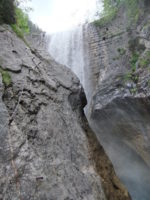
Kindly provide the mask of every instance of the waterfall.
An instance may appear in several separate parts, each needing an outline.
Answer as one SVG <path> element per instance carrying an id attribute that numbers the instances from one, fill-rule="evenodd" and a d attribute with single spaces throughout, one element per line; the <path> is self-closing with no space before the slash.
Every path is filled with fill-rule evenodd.
<path id="1" fill-rule="evenodd" d="M 69 31 L 60 32 L 53 34 L 50 36 L 50 40 L 49 51 L 52 57 L 58 62 L 68 67 L 77 75 L 81 82 L 83 86 L 85 86 L 84 77 L 84 55 L 83 36 L 83 26 L 79 26 Z"/>
<path id="2" fill-rule="evenodd" d="M 93 44 L 95 37 L 97 41 L 97 38 L 93 32 L 94 27 L 90 24 L 86 23 L 87 24 L 80 25 L 75 27 L 71 30 L 60 32 L 55 33 L 50 35 L 49 50 L 49 52 L 54 59 L 59 63 L 64 65 L 71 69 L 77 76 L 79 78 L 82 85 L 84 89 L 88 102 L 88 104 L 85 110 L 88 118 L 88 112 L 90 108 L 90 104 L 92 96 L 93 96 L 93 92 L 97 84 L 95 76 L 95 61 L 98 61 L 96 60 L 91 60 L 91 59 L 94 55 L 95 51 L 91 51 L 90 46 L 90 42 Z M 99 62 L 97 62 L 98 67 L 99 66 Z"/>

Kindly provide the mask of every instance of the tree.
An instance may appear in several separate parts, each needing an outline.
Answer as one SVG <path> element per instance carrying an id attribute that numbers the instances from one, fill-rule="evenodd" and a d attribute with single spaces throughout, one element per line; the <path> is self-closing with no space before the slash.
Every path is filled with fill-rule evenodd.
<path id="1" fill-rule="evenodd" d="M 16 22 L 15 17 L 15 11 L 14 0 L 0 0 L 0 23 L 13 24 Z"/>

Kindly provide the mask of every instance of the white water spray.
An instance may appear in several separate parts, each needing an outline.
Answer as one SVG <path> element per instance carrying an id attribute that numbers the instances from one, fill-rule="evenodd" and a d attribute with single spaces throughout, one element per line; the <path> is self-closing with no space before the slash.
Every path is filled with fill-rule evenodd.
<path id="1" fill-rule="evenodd" d="M 50 36 L 50 40 L 49 51 L 52 57 L 58 62 L 72 69 L 73 72 L 78 76 L 80 80 L 84 87 L 84 56 L 83 37 L 83 26 L 79 26 L 69 31 L 59 32 L 54 34 Z"/>

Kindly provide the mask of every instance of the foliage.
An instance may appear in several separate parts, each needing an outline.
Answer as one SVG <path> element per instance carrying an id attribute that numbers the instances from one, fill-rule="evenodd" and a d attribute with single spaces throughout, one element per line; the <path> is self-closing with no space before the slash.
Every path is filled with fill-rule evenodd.
<path id="1" fill-rule="evenodd" d="M 129 72 L 125 74 L 124 79 L 125 82 L 130 80 L 134 82 L 134 83 L 138 83 L 139 77 L 137 74 L 135 74 L 132 70 L 130 71 Z"/>
<path id="2" fill-rule="evenodd" d="M 21 10 L 20 8 L 16 7 L 15 11 L 16 17 L 16 24 L 20 30 L 24 33 L 29 33 L 28 20 L 28 15 Z"/>
<path id="3" fill-rule="evenodd" d="M 0 0 L 0 23 L 4 23 L 9 24 L 15 23 L 15 13 L 14 0 Z"/>
<path id="4" fill-rule="evenodd" d="M 28 34 L 30 31 L 28 24 L 29 19 L 27 14 L 20 8 L 16 6 L 15 10 L 15 14 L 16 22 L 15 24 L 11 24 L 11 26 L 13 30 L 19 38 L 20 38 L 28 45 L 25 39 L 24 38 L 24 34 Z"/>
<path id="5" fill-rule="evenodd" d="M 131 59 L 130 60 L 131 68 L 133 72 L 136 70 L 136 64 L 139 58 L 139 55 L 136 51 L 134 54 L 133 52 Z"/>
<path id="6" fill-rule="evenodd" d="M 9 72 L 5 70 L 0 67 L 0 72 L 2 76 L 2 80 L 5 86 L 7 87 L 11 84 L 12 80 L 11 82 L 11 77 L 9 73 L 7 73 Z"/>
<path id="7" fill-rule="evenodd" d="M 125 55 L 126 51 L 126 50 L 122 48 L 118 48 L 117 51 L 119 52 L 120 56 L 121 56 Z"/>
<path id="8" fill-rule="evenodd" d="M 103 0 L 103 13 L 101 14 L 99 14 L 100 19 L 95 21 L 95 25 L 100 26 L 101 26 L 105 25 L 110 22 L 115 18 L 117 14 L 119 9 L 121 6 L 126 9 L 128 18 L 129 26 L 132 23 L 136 23 L 138 21 L 141 11 L 139 8 L 139 3 L 138 5 L 139 0 Z"/>
<path id="9" fill-rule="evenodd" d="M 24 36 L 22 31 L 21 30 L 16 24 L 12 24 L 11 26 L 13 30 L 19 38 L 23 39 Z"/>
<path id="10" fill-rule="evenodd" d="M 150 64 L 150 51 L 147 51 L 143 58 L 140 58 L 139 61 L 139 67 L 140 67 L 144 68 L 149 66 Z"/>
<path id="11" fill-rule="evenodd" d="M 103 0 L 103 12 L 100 16 L 100 19 L 95 21 L 94 24 L 98 26 L 104 25 L 108 23 L 115 18 L 116 15 L 118 10 L 118 2 L 119 4 L 120 0 L 115 1 L 115 2 L 111 0 Z"/>

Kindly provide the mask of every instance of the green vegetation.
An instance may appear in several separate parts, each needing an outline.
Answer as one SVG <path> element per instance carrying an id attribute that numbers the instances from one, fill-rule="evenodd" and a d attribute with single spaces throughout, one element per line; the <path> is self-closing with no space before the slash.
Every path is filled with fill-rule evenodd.
<path id="1" fill-rule="evenodd" d="M 102 15 L 100 15 L 100 19 L 95 21 L 94 24 L 98 26 L 102 26 L 108 23 L 113 20 L 116 16 L 118 11 L 118 6 L 120 2 L 120 0 L 117 0 L 115 3 L 111 0 L 103 0 L 103 5 L 104 9 Z"/>
<path id="2" fill-rule="evenodd" d="M 139 54 L 136 52 L 132 54 L 130 61 L 131 67 L 131 69 L 134 73 L 136 70 L 136 64 L 139 58 Z"/>
<path id="3" fill-rule="evenodd" d="M 126 75 L 125 73 L 124 79 L 125 83 L 126 81 L 130 81 L 130 80 L 134 82 L 134 83 L 138 83 L 139 77 L 139 76 L 134 73 L 135 72 L 129 71 Z"/>
<path id="4" fill-rule="evenodd" d="M 29 33 L 29 29 L 28 22 L 29 18 L 28 20 L 28 15 L 21 10 L 20 8 L 16 7 L 15 10 L 15 14 L 16 22 L 15 24 L 11 24 L 11 26 L 13 30 L 17 35 L 19 37 L 22 39 L 24 38 L 24 34 L 27 33 Z"/>
<path id="5" fill-rule="evenodd" d="M 106 25 L 106 24 L 110 22 L 117 16 L 118 11 L 122 6 L 125 10 L 126 8 L 128 19 L 128 25 L 132 24 L 130 23 L 135 24 L 137 22 L 141 13 L 141 12 L 138 2 L 139 4 L 139 0 L 103 0 L 103 8 L 104 6 L 103 13 L 101 14 L 99 14 L 100 19 L 95 21 L 95 25 L 100 26 Z"/>
<path id="6" fill-rule="evenodd" d="M 126 51 L 126 50 L 122 48 L 118 48 L 117 51 L 119 52 L 120 56 L 121 56 L 125 55 Z"/>
<path id="7" fill-rule="evenodd" d="M 117 57 L 111 58 L 115 61 L 116 60 L 119 60 L 122 56 L 126 54 L 126 49 L 122 48 L 118 48 L 117 50 L 119 54 Z"/>
<path id="8" fill-rule="evenodd" d="M 16 17 L 16 24 L 18 27 L 22 32 L 23 33 L 29 33 L 29 29 L 28 22 L 29 18 L 28 20 L 28 15 L 21 10 L 20 8 L 16 7 L 15 11 Z"/>
<path id="9" fill-rule="evenodd" d="M 25 33 L 29 33 L 29 29 L 28 22 L 29 21 L 28 16 L 23 10 L 18 7 L 19 5 L 19 1 L 15 0 L 0 0 L 0 24 L 5 23 L 11 25 L 12 28 L 17 35 L 18 37 L 23 38 L 23 37 Z"/>
<path id="10" fill-rule="evenodd" d="M 136 84 L 137 84 L 139 79 L 139 75 L 136 74 L 136 65 L 138 61 L 139 57 L 139 54 L 136 52 L 134 52 L 131 57 L 130 60 L 131 69 L 126 75 L 125 73 L 124 79 L 125 83 L 127 81 L 132 81 Z"/>
<path id="11" fill-rule="evenodd" d="M 16 24 L 12 24 L 11 26 L 13 30 L 19 38 L 23 39 L 24 38 L 24 34 L 23 33 Z"/>
<path id="12" fill-rule="evenodd" d="M 131 89 L 130 90 L 131 95 L 132 94 L 136 94 L 137 90 L 137 88 L 135 87 Z"/>
<path id="13" fill-rule="evenodd" d="M 140 58 L 139 61 L 139 67 L 145 68 L 149 66 L 150 64 L 150 51 L 147 51 L 145 55 L 143 56 L 145 57 Z"/>
<path id="14" fill-rule="evenodd" d="M 2 80 L 5 86 L 7 87 L 11 84 L 12 80 L 11 82 L 11 77 L 7 70 L 5 70 L 0 67 L 0 72 L 2 76 Z"/>

